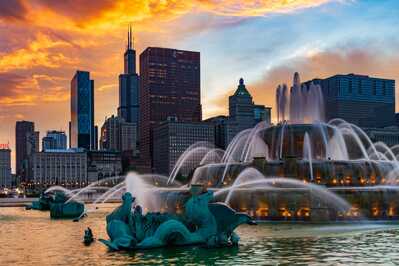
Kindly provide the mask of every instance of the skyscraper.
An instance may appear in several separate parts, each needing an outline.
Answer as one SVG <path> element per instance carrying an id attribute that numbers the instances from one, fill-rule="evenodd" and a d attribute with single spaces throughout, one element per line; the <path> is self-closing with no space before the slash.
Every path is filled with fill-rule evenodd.
<path id="1" fill-rule="evenodd" d="M 50 130 L 52 131 L 47 131 L 47 135 L 42 139 L 42 149 L 43 151 L 50 150 L 59 149 L 57 150 L 62 150 L 66 149 L 67 145 L 67 139 L 66 135 L 64 131 Z"/>
<path id="2" fill-rule="evenodd" d="M 77 71 L 72 80 L 71 81 L 71 105 L 70 142 L 70 147 L 75 148 L 84 148 L 88 150 L 96 149 L 96 135 L 94 123 L 94 81 L 90 79 L 90 73 L 86 71 Z"/>
<path id="3" fill-rule="evenodd" d="M 124 54 L 124 73 L 119 75 L 119 99 L 118 116 L 124 119 L 126 122 L 135 124 L 137 129 L 139 126 L 139 77 L 136 71 L 136 53 L 133 47 L 133 38 L 132 34 L 131 27 L 129 27 L 128 36 L 127 48 Z M 137 131 L 135 134 L 137 135 Z"/>
<path id="4" fill-rule="evenodd" d="M 136 124 L 132 123 L 125 122 L 124 118 L 112 116 L 106 119 L 101 129 L 100 146 L 102 150 L 119 151 L 135 151 L 136 147 L 137 138 L 136 134 L 137 130 L 136 128 Z"/>
<path id="5" fill-rule="evenodd" d="M 16 124 L 15 133 L 16 149 L 15 147 L 16 155 L 16 174 L 19 175 L 23 175 L 24 171 L 23 164 L 24 166 L 24 161 L 27 161 L 28 157 L 27 143 L 27 139 L 28 133 L 33 133 L 34 131 L 34 123 L 29 121 L 17 121 Z"/>
<path id="6" fill-rule="evenodd" d="M 254 104 L 253 99 L 246 87 L 242 78 L 240 78 L 238 86 L 234 94 L 229 97 L 229 117 L 220 116 L 209 118 L 205 121 L 213 123 L 215 127 L 215 146 L 226 149 L 229 144 L 238 133 L 246 129 L 253 127 L 260 122 L 264 122 L 267 124 L 271 124 L 271 108 L 263 105 L 258 105 Z"/>
<path id="7" fill-rule="evenodd" d="M 2 187 L 6 187 L 10 188 L 12 184 L 11 175 L 11 150 L 7 147 L 0 147 L 0 188 Z"/>
<path id="8" fill-rule="evenodd" d="M 229 118 L 237 123 L 239 128 L 237 128 L 238 132 L 243 130 L 254 126 L 254 103 L 252 97 L 246 88 L 243 78 L 241 78 L 238 85 L 237 89 L 233 95 L 229 96 Z"/>
<path id="9" fill-rule="evenodd" d="M 344 75 L 340 74 L 324 79 L 315 79 L 304 83 L 308 86 L 313 83 L 321 86 L 324 99 L 326 120 L 330 120 L 334 118 L 340 118 L 357 125 L 361 127 L 383 127 L 395 125 L 395 80 L 376 78 L 363 75 L 351 74 Z"/>
<path id="10" fill-rule="evenodd" d="M 181 122 L 196 122 L 201 121 L 202 115 L 200 97 L 200 52 L 185 51 L 165 48 L 150 47 L 141 53 L 140 58 L 140 154 L 145 161 L 150 162 L 152 157 L 152 131 L 154 127 L 167 120 L 168 117 L 175 117 Z"/>

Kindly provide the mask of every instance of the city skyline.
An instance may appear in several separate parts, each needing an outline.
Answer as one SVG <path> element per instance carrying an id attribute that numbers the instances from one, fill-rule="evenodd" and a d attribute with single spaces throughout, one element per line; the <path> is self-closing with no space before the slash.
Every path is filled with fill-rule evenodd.
<path id="1" fill-rule="evenodd" d="M 318 77 L 322 78 L 339 73 L 346 74 L 351 72 L 394 79 L 398 80 L 398 73 L 394 70 L 399 60 L 392 53 L 398 41 L 393 27 L 398 20 L 393 13 L 398 4 L 393 1 L 384 1 L 385 7 L 365 1 L 297 1 L 266 6 L 237 5 L 238 1 L 224 1 L 214 9 L 215 2 L 203 2 L 193 9 L 194 1 L 174 5 L 169 1 L 165 1 L 165 6 L 151 5 L 145 1 L 140 1 L 135 7 L 115 6 L 104 1 L 96 5 L 85 7 L 88 15 L 82 18 L 67 11 L 71 4 L 79 4 L 79 0 L 58 4 L 41 1 L 14 1 L 14 6 L 0 7 L 0 28 L 2 44 L 0 48 L 0 86 L 2 93 L 0 97 L 1 113 L 0 143 L 9 142 L 14 154 L 15 141 L 13 137 L 16 120 L 32 120 L 42 136 L 49 129 L 68 130 L 70 90 L 69 82 L 74 72 L 79 69 L 90 71 L 96 83 L 95 100 L 95 124 L 101 125 L 105 117 L 116 113 L 118 102 L 118 76 L 123 70 L 123 54 L 126 43 L 126 26 L 132 21 L 136 50 L 139 54 L 148 46 L 170 47 L 201 52 L 201 90 L 204 118 L 227 113 L 227 96 L 234 90 L 239 77 L 244 77 L 257 103 L 274 107 L 274 88 L 281 82 L 291 83 L 292 72 L 299 70 L 304 80 Z M 330 34 L 321 41 L 313 35 L 321 34 L 327 25 L 331 25 Z M 295 45 L 288 44 L 289 40 L 279 34 L 280 30 L 286 32 L 289 37 L 296 39 Z M 139 16 L 133 10 L 144 7 L 153 9 Z M 355 17 L 353 12 L 363 10 L 364 14 Z M 239 44 L 248 40 L 250 35 L 254 38 L 251 43 Z M 253 36 L 256 29 L 261 31 L 261 36 Z M 371 24 L 376 30 L 366 31 Z M 356 33 L 361 34 L 361 38 L 350 36 Z M 50 23 L 58 19 L 66 23 Z M 324 20 L 322 28 L 316 25 Z M 39 19 L 39 14 L 49 15 Z"/>

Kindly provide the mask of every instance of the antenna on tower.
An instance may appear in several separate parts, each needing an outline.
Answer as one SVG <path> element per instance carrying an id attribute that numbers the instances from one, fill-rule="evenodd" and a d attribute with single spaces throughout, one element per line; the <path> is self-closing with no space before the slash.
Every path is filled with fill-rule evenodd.
<path id="1" fill-rule="evenodd" d="M 129 50 L 133 48 L 133 43 L 132 28 L 131 23 L 129 23 L 128 30 L 128 40 L 127 49 Z"/>
<path id="2" fill-rule="evenodd" d="M 129 24 L 129 33 L 130 37 L 129 44 L 130 49 L 133 49 L 133 39 L 132 30 L 132 26 L 130 22 Z"/>

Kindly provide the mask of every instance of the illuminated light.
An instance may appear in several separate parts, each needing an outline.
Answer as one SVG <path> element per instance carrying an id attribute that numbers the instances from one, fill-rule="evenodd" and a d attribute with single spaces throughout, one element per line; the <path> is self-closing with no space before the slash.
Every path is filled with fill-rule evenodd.
<path id="1" fill-rule="evenodd" d="M 332 181 L 332 182 L 335 186 L 337 184 L 337 180 L 334 178 Z"/>
<path id="2" fill-rule="evenodd" d="M 388 216 L 390 216 L 391 217 L 395 215 L 394 208 L 392 207 L 391 206 L 388 210 Z"/>
<path id="3" fill-rule="evenodd" d="M 268 212 L 269 212 L 268 208 L 265 207 L 261 207 L 257 209 L 256 212 L 256 216 L 260 217 L 264 217 L 268 216 Z"/>
<path id="4" fill-rule="evenodd" d="M 372 208 L 372 216 L 378 216 L 379 215 L 379 211 L 378 208 L 374 207 L 376 208 Z"/>

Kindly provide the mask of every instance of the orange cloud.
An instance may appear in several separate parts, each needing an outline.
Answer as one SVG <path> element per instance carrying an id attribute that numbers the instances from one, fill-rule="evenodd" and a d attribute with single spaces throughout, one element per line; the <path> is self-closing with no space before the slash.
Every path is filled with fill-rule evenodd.
<path id="1" fill-rule="evenodd" d="M 191 12 L 202 12 L 225 16 L 238 16 L 243 17 L 258 16 L 262 16 L 274 13 L 284 13 L 306 8 L 318 6 L 335 0 L 230 0 L 139 0 L 127 1 L 99 0 L 95 1 L 77 0 L 65 0 L 61 1 L 43 0 L 31 0 L 33 1 L 14 0 L 16 8 L 12 9 L 7 7 L 3 13 L 0 12 L 0 18 L 14 18 L 28 21 L 37 26 L 54 28 L 75 31 L 91 31 L 92 35 L 97 33 L 92 29 L 111 31 L 125 25 L 129 22 L 133 22 L 138 29 L 142 27 L 156 29 L 156 23 L 160 21 L 169 21 L 190 13 Z"/>
<path id="2" fill-rule="evenodd" d="M 39 32 L 36 37 L 26 48 L 22 48 L 6 54 L 6 53 L 0 54 L 0 72 L 7 72 L 11 70 L 20 69 L 24 69 L 41 66 L 51 68 L 55 68 L 64 65 L 68 64 L 72 64 L 76 61 L 66 57 L 63 53 L 59 52 L 55 52 L 49 51 L 53 48 L 70 46 L 70 43 L 60 40 L 55 40 L 44 34 Z"/>

